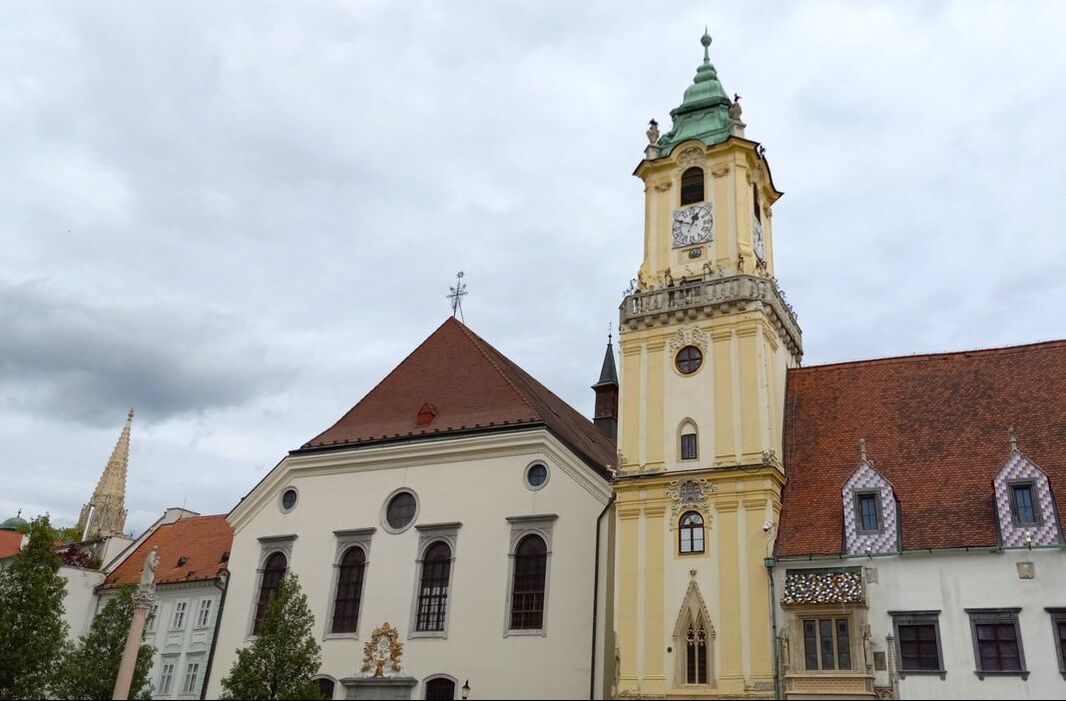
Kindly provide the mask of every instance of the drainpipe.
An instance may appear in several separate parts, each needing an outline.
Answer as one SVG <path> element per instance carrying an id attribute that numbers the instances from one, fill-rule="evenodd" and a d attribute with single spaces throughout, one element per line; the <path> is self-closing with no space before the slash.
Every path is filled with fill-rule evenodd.
<path id="1" fill-rule="evenodd" d="M 780 663 L 779 656 L 780 648 L 777 637 L 776 612 L 774 570 L 775 561 L 773 557 L 764 558 L 764 563 L 768 571 L 770 607 L 772 632 L 772 666 L 774 678 L 774 698 L 779 699 L 783 698 L 781 694 L 780 675 Z"/>
<path id="2" fill-rule="evenodd" d="M 595 698 L 596 647 L 598 611 L 598 588 L 600 569 L 601 525 L 603 518 L 608 512 L 615 500 L 615 496 L 612 492 L 612 495 L 596 520 L 596 535 L 594 577 L 593 606 L 591 657 L 589 697 L 590 701 Z M 606 680 L 606 669 L 604 669 L 604 680 Z M 605 629 L 605 643 L 607 638 Z"/>
<path id="3" fill-rule="evenodd" d="M 201 701 L 206 699 L 206 693 L 216 650 L 228 588 L 229 573 L 228 569 L 219 574 L 215 581 L 215 586 L 221 590 L 220 601 L 210 649 L 205 669 L 205 673 L 200 696 Z"/>

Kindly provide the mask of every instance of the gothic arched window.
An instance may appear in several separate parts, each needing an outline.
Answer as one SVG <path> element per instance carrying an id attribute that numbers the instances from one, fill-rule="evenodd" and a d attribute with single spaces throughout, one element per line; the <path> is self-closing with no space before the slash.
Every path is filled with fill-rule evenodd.
<path id="1" fill-rule="evenodd" d="M 691 420 L 685 420 L 681 426 L 679 436 L 680 460 L 694 460 L 698 458 L 698 431 L 696 426 Z"/>
<path id="2" fill-rule="evenodd" d="M 444 541 L 436 541 L 426 550 L 423 559 L 417 608 L 416 631 L 444 631 L 450 575 L 451 550 Z"/>
<path id="3" fill-rule="evenodd" d="M 690 511 L 683 514 L 680 520 L 679 537 L 679 553 L 698 553 L 704 551 L 704 519 L 700 514 L 694 511 Z"/>
<path id="4" fill-rule="evenodd" d="M 517 546 L 515 556 L 510 628 L 516 630 L 530 629 L 537 630 L 543 627 L 547 549 L 544 541 L 540 536 L 531 534 L 524 537 Z"/>
<path id="5" fill-rule="evenodd" d="M 683 172 L 681 180 L 680 203 L 683 206 L 689 204 L 701 202 L 705 200 L 704 185 L 704 173 L 702 169 L 698 167 L 691 167 Z"/>
<path id="6" fill-rule="evenodd" d="M 266 614 L 269 603 L 280 586 L 287 569 L 287 560 L 284 554 L 280 552 L 275 552 L 266 559 L 262 573 L 259 596 L 257 604 L 256 616 L 253 629 L 253 634 L 258 634 L 261 623 Z"/>
<path id="7" fill-rule="evenodd" d="M 365 554 L 362 548 L 356 546 L 348 549 L 340 562 L 331 631 L 333 633 L 351 633 L 356 631 L 357 627 L 366 560 Z"/>
<path id="8" fill-rule="evenodd" d="M 685 654 L 686 684 L 708 684 L 707 647 L 707 634 L 701 622 L 689 625 L 685 638 Z"/>

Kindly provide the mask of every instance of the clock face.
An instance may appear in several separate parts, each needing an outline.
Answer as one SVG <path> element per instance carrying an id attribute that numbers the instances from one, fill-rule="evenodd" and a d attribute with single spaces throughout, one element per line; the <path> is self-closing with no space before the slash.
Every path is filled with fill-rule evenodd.
<path id="1" fill-rule="evenodd" d="M 702 203 L 695 205 L 675 210 L 673 214 L 673 247 L 678 248 L 711 241 L 713 237 L 713 226 L 714 222 L 711 203 Z"/>
<path id="2" fill-rule="evenodd" d="M 760 260 L 764 258 L 764 239 L 763 230 L 761 224 L 758 220 L 753 220 L 752 238 L 754 251 Z"/>

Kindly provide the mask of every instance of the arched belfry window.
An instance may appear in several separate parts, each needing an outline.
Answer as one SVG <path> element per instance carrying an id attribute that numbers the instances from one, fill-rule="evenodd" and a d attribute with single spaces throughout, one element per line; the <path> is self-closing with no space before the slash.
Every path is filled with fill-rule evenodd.
<path id="1" fill-rule="evenodd" d="M 259 596 L 257 604 L 256 615 L 252 634 L 258 634 L 260 626 L 265 615 L 270 601 L 279 588 L 287 569 L 287 560 L 284 554 L 280 552 L 274 552 L 266 560 L 262 573 Z"/>
<path id="2" fill-rule="evenodd" d="M 697 511 L 688 511 L 683 514 L 679 523 L 679 552 L 683 554 L 704 552 L 704 519 Z"/>
<path id="3" fill-rule="evenodd" d="M 366 557 L 362 548 L 356 546 L 348 549 L 340 562 L 331 631 L 333 633 L 351 633 L 357 630 L 358 619 L 366 561 Z"/>
<path id="4" fill-rule="evenodd" d="M 423 558 L 416 615 L 416 630 L 421 632 L 430 631 L 443 631 L 446 617 L 450 574 L 451 550 L 445 541 L 437 541 L 428 547 Z"/>
<path id="5" fill-rule="evenodd" d="M 684 171 L 681 178 L 680 203 L 682 206 L 704 201 L 705 197 L 704 182 L 704 173 L 702 169 L 698 167 L 691 167 Z"/>
<path id="6" fill-rule="evenodd" d="M 514 576 L 512 596 L 510 629 L 515 630 L 537 630 L 543 628 L 547 550 L 545 542 L 540 536 L 531 534 L 522 538 L 515 551 Z"/>

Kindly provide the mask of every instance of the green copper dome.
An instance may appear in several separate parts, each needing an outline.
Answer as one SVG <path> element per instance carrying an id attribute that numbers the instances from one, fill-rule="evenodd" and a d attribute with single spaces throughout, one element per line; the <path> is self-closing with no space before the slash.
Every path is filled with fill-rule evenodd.
<path id="1" fill-rule="evenodd" d="M 704 59 L 702 65 L 698 67 L 693 84 L 686 89 L 682 103 L 670 113 L 674 127 L 659 139 L 660 156 L 668 156 L 676 145 L 689 139 L 698 139 L 709 145 L 722 142 L 730 135 L 731 119 L 729 113 L 731 103 L 718 79 L 716 70 L 709 60 L 709 47 L 712 38 L 705 32 L 701 40 L 704 50 Z"/>
<path id="2" fill-rule="evenodd" d="M 0 528 L 5 529 L 16 530 L 28 526 L 28 522 L 18 516 L 14 516 L 7 519 L 0 524 Z"/>

